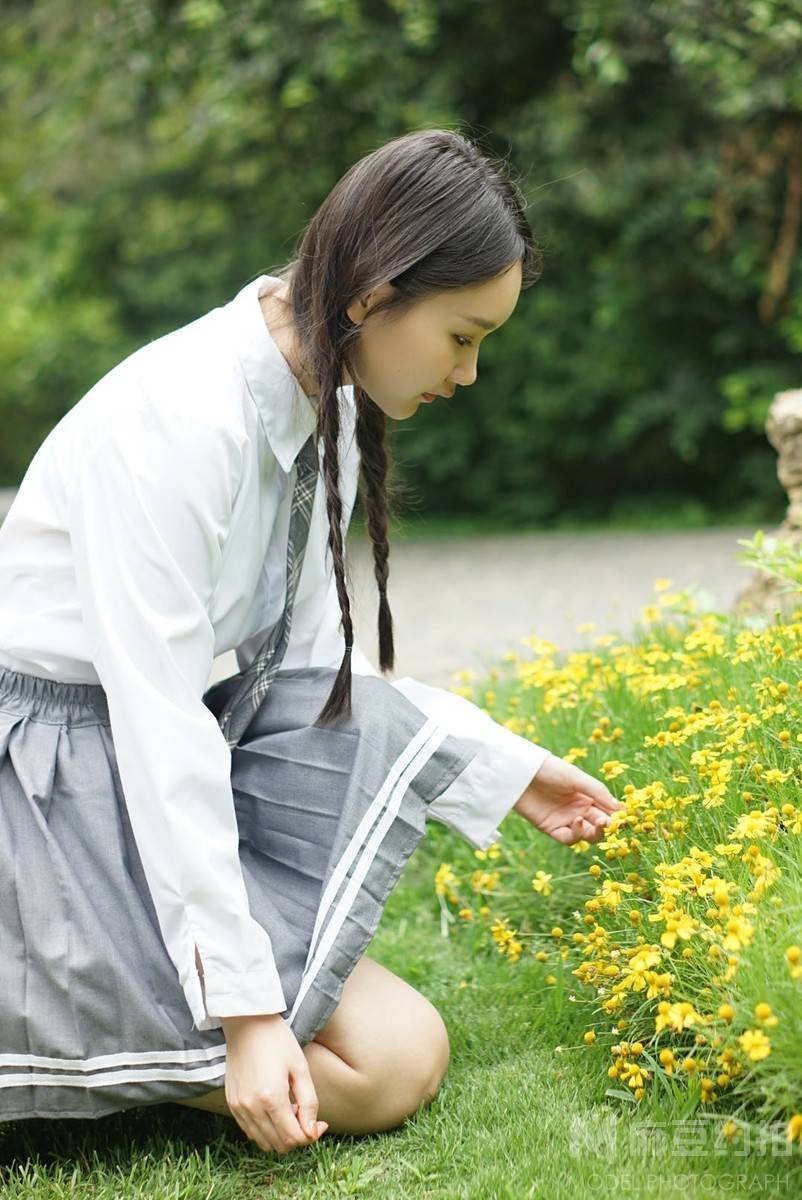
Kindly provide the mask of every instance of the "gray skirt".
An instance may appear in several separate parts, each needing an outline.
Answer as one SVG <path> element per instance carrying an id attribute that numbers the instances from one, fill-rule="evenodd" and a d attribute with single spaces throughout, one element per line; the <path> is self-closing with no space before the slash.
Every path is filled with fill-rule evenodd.
<path id="1" fill-rule="evenodd" d="M 62 683 L 0 667 L 0 1121 L 29 1118 L 95 1118 L 132 1107 L 196 1097 L 225 1085 L 226 1045 L 221 1029 L 197 1031 L 163 939 L 130 824 L 117 767 L 105 692 L 100 685 Z M 386 899 L 425 830 L 427 808 L 466 766 L 476 751 L 472 743 L 449 735 L 381 677 L 353 675 L 351 716 L 332 728 L 314 727 L 337 673 L 332 669 L 281 670 L 232 757 L 231 776 L 241 864 L 251 912 L 269 934 L 288 1007 L 284 1014 L 301 1046 L 313 1039 L 337 1006 L 345 981 L 376 931 Z M 217 716 L 238 676 L 212 686 L 203 699 Z"/>

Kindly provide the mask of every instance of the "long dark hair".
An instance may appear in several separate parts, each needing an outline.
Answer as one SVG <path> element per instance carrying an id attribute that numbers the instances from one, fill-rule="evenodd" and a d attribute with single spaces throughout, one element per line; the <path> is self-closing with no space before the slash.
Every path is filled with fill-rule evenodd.
<path id="1" fill-rule="evenodd" d="M 371 306 L 365 322 L 380 313 L 403 315 L 419 301 L 438 292 L 486 283 L 520 260 L 523 289 L 541 277 L 542 257 L 526 217 L 524 197 L 503 161 L 493 157 L 460 132 L 431 127 L 394 138 L 353 164 L 334 186 L 305 228 L 292 260 L 275 273 L 287 283 L 287 301 L 303 366 L 318 384 L 316 438 L 322 445 L 329 539 L 346 648 L 333 687 L 317 722 L 325 725 L 351 710 L 351 651 L 354 642 L 350 600 L 346 582 L 338 457 L 341 417 L 337 392 L 346 371 L 354 383 L 357 445 L 360 457 L 360 494 L 373 550 L 375 576 L 379 592 L 379 654 L 382 673 L 394 669 L 392 618 L 387 598 L 388 562 L 388 520 L 396 493 L 386 441 L 387 416 L 359 385 L 356 355 L 361 326 L 351 321 L 346 310 L 359 297 L 389 280 L 395 293 Z"/>

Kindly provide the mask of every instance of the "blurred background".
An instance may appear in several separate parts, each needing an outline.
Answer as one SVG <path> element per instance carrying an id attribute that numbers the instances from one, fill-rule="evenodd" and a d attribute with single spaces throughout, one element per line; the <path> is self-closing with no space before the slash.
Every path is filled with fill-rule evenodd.
<path id="1" fill-rule="evenodd" d="M 97 379 L 132 350 L 231 299 L 247 279 L 286 262 L 304 225 L 333 184 L 355 160 L 396 134 L 433 124 L 459 128 L 508 161 L 530 204 L 529 218 L 544 254 L 544 275 L 521 299 L 512 320 L 483 346 L 477 383 L 391 427 L 392 452 L 408 495 L 395 527 L 398 539 L 567 531 L 751 529 L 781 519 L 786 502 L 763 424 L 774 393 L 801 383 L 802 0 L 492 0 L 204 0 L 91 3 L 75 0 L 4 1 L 0 23 L 0 486 L 10 496 L 46 433 Z"/>

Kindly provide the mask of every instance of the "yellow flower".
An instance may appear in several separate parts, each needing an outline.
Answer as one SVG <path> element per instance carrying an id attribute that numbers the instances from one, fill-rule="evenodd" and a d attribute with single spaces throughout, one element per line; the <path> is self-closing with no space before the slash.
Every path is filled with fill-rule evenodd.
<path id="1" fill-rule="evenodd" d="M 662 1029 L 667 1027 L 677 1032 L 681 1032 L 685 1029 L 691 1027 L 700 1020 L 700 1016 L 689 1002 L 685 1001 L 670 1004 L 666 1001 L 661 1001 L 658 1005 L 658 1011 L 655 1021 L 655 1032 L 659 1033 Z"/>
<path id="2" fill-rule="evenodd" d="M 777 1017 L 773 1015 L 771 1007 L 767 1002 L 759 1002 L 755 1008 L 755 1014 L 757 1019 L 763 1024 L 769 1026 L 773 1026 L 777 1025 L 778 1021 Z"/>
<path id="3" fill-rule="evenodd" d="M 446 863 L 442 863 L 438 869 L 435 876 L 435 888 L 437 894 L 443 895 L 450 889 L 452 885 L 458 882 L 457 878 L 450 865 Z"/>
<path id="4" fill-rule="evenodd" d="M 478 869 L 471 873 L 471 885 L 474 891 L 490 891 L 498 885 L 500 879 L 500 875 L 499 871 L 489 872 Z"/>
<path id="5" fill-rule="evenodd" d="M 749 1058 L 755 1061 L 764 1059 L 771 1053 L 771 1045 L 769 1039 L 761 1030 L 746 1030 L 739 1038 L 740 1045 Z"/>
<path id="6" fill-rule="evenodd" d="M 474 855 L 477 859 L 482 860 L 486 858 L 494 859 L 499 857 L 501 853 L 500 843 L 496 841 L 491 844 L 486 850 L 478 849 L 474 849 Z"/>
<path id="7" fill-rule="evenodd" d="M 548 974 L 545 979 L 545 983 L 548 985 L 553 985 L 557 983 L 556 977 L 552 974 Z"/>
<path id="8" fill-rule="evenodd" d="M 789 1121 L 787 1132 L 787 1140 L 792 1141 L 796 1140 L 802 1142 L 802 1113 L 794 1113 Z"/>
<path id="9" fill-rule="evenodd" d="M 777 768 L 770 768 L 764 772 L 762 778 L 765 783 L 779 783 L 786 782 L 793 772 L 789 771 L 784 772 Z"/>
<path id="10" fill-rule="evenodd" d="M 538 870 L 535 876 L 532 880 L 532 889 L 545 896 L 551 895 L 552 890 L 551 885 L 552 875 L 546 873 L 542 870 Z"/>
<path id="11" fill-rule="evenodd" d="M 722 1125 L 721 1132 L 722 1136 L 730 1143 L 738 1133 L 738 1126 L 734 1121 L 728 1120 Z"/>
<path id="12" fill-rule="evenodd" d="M 739 818 L 732 836 L 736 838 L 762 838 L 776 829 L 776 822 L 765 812 L 756 809 L 744 814 Z"/>
<path id="13" fill-rule="evenodd" d="M 725 1003 L 720 1006 L 718 1010 L 718 1016 L 728 1023 L 731 1023 L 734 1017 L 734 1008 L 729 1004 Z"/>
<path id="14" fill-rule="evenodd" d="M 551 929 L 551 936 L 558 940 L 563 937 L 563 931 L 560 927 L 556 926 Z"/>
<path id="15" fill-rule="evenodd" d="M 657 592 L 665 591 L 673 585 L 673 580 L 661 577 L 654 581 L 654 591 Z"/>
<path id="16" fill-rule="evenodd" d="M 676 1057 L 673 1051 L 668 1048 L 664 1048 L 659 1053 L 659 1060 L 667 1074 L 673 1074 L 674 1067 L 676 1066 Z"/>
<path id="17" fill-rule="evenodd" d="M 590 1030 L 583 1034 L 583 1039 L 586 1044 L 590 1045 L 594 1043 L 596 1039 L 596 1035 L 594 1031 Z"/>
<path id="18" fill-rule="evenodd" d="M 678 916 L 670 916 L 666 918 L 666 930 L 661 935 L 660 940 L 663 945 L 670 949 L 674 947 L 678 938 L 688 940 L 696 930 L 697 922 L 686 913 L 680 912 Z"/>
<path id="19" fill-rule="evenodd" d="M 599 771 L 606 781 L 616 778 L 628 769 L 630 765 L 615 759 L 604 761 Z"/>
<path id="20" fill-rule="evenodd" d="M 634 884 L 611 880 L 605 880 L 598 895 L 598 899 L 601 904 L 609 909 L 614 911 L 618 907 L 624 893 L 631 894 L 634 890 Z"/>

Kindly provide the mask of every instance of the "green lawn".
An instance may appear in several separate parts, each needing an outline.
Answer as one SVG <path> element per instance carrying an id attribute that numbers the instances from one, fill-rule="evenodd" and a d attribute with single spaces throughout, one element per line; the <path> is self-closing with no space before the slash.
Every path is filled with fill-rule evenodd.
<path id="1" fill-rule="evenodd" d="M 442 1012 L 450 1033 L 452 1052 L 448 1074 L 433 1104 L 397 1130 L 358 1138 L 326 1134 L 318 1144 L 280 1158 L 262 1153 L 229 1119 L 174 1105 L 162 1105 L 91 1121 L 31 1121 L 0 1126 L 0 1194 L 4 1200 L 48 1200 L 77 1197 L 81 1200 L 241 1200 L 357 1196 L 508 1200 L 542 1196 L 572 1200 L 611 1195 L 686 1199 L 690 1196 L 794 1196 L 802 1193 L 802 1164 L 779 1141 L 747 1154 L 714 1143 L 702 1118 L 683 1127 L 674 1123 L 678 1114 L 664 1100 L 633 1113 L 605 1097 L 607 1081 L 599 1055 L 588 1052 L 581 1039 L 583 1017 L 555 988 L 543 993 L 540 965 L 523 959 L 513 967 L 491 948 L 472 954 L 469 937 L 441 937 L 439 908 L 431 880 L 440 861 L 452 857 L 457 837 L 433 822 L 388 902 L 370 954 L 425 993 Z"/>
<path id="2" fill-rule="evenodd" d="M 465 516 L 434 516 L 405 505 L 400 516 L 394 516 L 391 522 L 391 540 L 416 540 L 465 538 L 527 533 L 612 533 L 622 531 L 654 531 L 677 532 L 694 529 L 760 527 L 769 530 L 780 524 L 785 516 L 784 508 L 770 514 L 749 501 L 721 512 L 712 511 L 696 501 L 668 505 L 645 498 L 619 505 L 609 517 L 596 519 L 569 514 L 538 523 L 504 522 L 495 517 L 485 518 L 479 515 Z M 366 538 L 368 534 L 358 505 L 349 528 L 349 538 Z"/>

